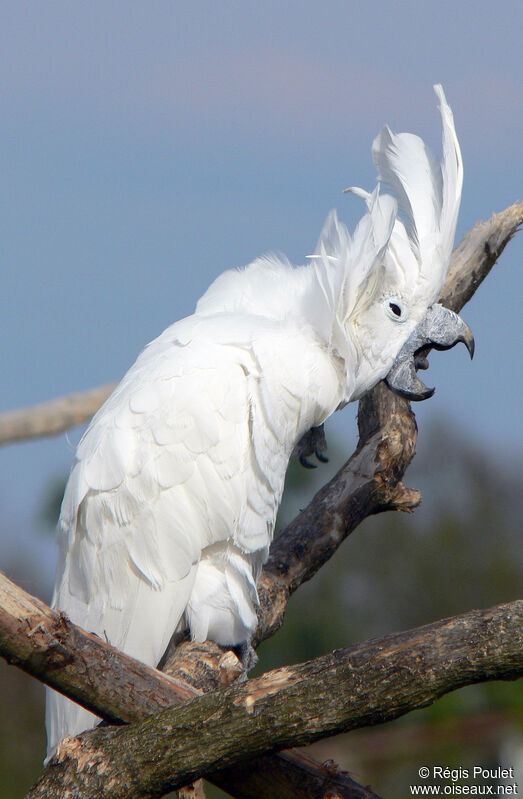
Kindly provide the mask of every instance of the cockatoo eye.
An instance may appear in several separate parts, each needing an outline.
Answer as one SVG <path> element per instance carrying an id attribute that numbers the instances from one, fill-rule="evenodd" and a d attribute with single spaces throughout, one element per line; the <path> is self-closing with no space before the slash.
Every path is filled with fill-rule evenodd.
<path id="1" fill-rule="evenodd" d="M 407 310 L 403 302 L 396 298 L 388 298 L 385 302 L 385 309 L 387 313 L 390 318 L 397 322 L 402 322 L 406 321 L 408 314 Z"/>

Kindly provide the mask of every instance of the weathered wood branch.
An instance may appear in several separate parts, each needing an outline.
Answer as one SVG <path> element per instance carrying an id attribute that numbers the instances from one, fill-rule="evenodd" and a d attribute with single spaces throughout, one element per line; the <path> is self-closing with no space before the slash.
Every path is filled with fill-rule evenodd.
<path id="1" fill-rule="evenodd" d="M 136 721 L 157 710 L 193 698 L 195 690 L 177 684 L 172 678 L 127 656 L 92 633 L 85 632 L 71 623 L 66 616 L 51 609 L 45 603 L 29 594 L 0 573 L 0 653 L 8 662 L 16 665 L 52 687 L 73 697 L 81 704 L 109 722 L 118 723 Z"/>
<path id="2" fill-rule="evenodd" d="M 517 202 L 500 212 L 492 215 L 487 222 L 480 221 L 466 234 L 454 250 L 441 300 L 442 304 L 457 312 L 469 301 L 480 284 L 485 278 L 501 255 L 505 247 L 523 223 L 523 202 Z"/>
<path id="3" fill-rule="evenodd" d="M 213 773 L 211 780 L 229 794 L 239 799 L 299 799 L 359 799 L 380 799 L 368 786 L 363 786 L 353 780 L 347 772 L 343 771 L 332 761 L 321 764 L 296 749 L 287 749 L 277 754 L 273 753 L 236 764 L 232 767 Z"/>
<path id="4" fill-rule="evenodd" d="M 441 302 L 456 310 L 447 300 L 446 293 L 459 300 L 460 308 L 468 301 L 479 284 L 488 273 L 509 241 L 523 222 L 523 203 L 517 202 L 500 213 L 494 215 L 486 222 L 479 222 L 469 231 L 455 250 L 443 297 Z M 24 408 L 0 413 L 0 445 L 27 439 L 55 435 L 90 419 L 111 392 L 116 384 L 108 384 L 82 392 L 78 392 Z M 482 257 L 478 257 L 478 251 L 483 248 Z"/>
<path id="5" fill-rule="evenodd" d="M 52 795 L 66 795 L 72 799 L 124 799 L 153 797 L 189 783 L 196 778 L 275 749 L 304 744 L 345 731 L 388 721 L 431 703 L 449 691 L 477 682 L 498 679 L 511 680 L 523 675 L 523 599 L 481 611 L 473 611 L 412 630 L 391 635 L 326 655 L 306 663 L 270 671 L 262 677 L 197 697 L 179 708 L 170 708 L 128 727 L 98 729 L 63 741 L 51 766 L 30 792 L 28 799 Z"/>
<path id="6" fill-rule="evenodd" d="M 72 393 L 52 400 L 28 407 L 6 412 L 0 414 L 0 445 L 29 439 L 55 435 L 90 419 L 113 390 L 116 384 L 112 383 L 85 391 Z"/>
<path id="7" fill-rule="evenodd" d="M 165 708 L 192 698 L 199 693 L 197 689 L 178 684 L 164 674 L 127 656 L 99 638 L 76 627 L 62 614 L 55 612 L 39 599 L 33 597 L 0 573 L 0 653 L 6 660 L 68 695 L 112 724 L 135 722 Z M 347 775 L 317 763 L 296 753 L 289 752 L 284 755 L 268 755 L 259 762 L 254 762 L 250 773 L 229 774 L 225 771 L 216 775 L 214 781 L 224 788 L 232 783 L 237 786 L 236 797 L 249 799 L 263 795 L 262 788 L 270 774 L 270 783 L 281 785 L 280 796 L 295 799 L 301 795 L 319 799 L 335 788 L 338 799 L 379 799 L 370 791 L 365 789 Z M 218 649 L 218 662 L 216 687 L 227 685 L 243 671 L 234 653 Z"/>

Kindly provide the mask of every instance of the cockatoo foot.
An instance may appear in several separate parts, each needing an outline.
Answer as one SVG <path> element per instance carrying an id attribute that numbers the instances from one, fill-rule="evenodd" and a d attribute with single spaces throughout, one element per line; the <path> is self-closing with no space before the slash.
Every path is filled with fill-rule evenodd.
<path id="1" fill-rule="evenodd" d="M 246 641 L 233 647 L 232 648 L 240 661 L 244 669 L 244 678 L 246 679 L 248 672 L 252 670 L 258 661 L 258 657 L 250 642 Z"/>
<path id="2" fill-rule="evenodd" d="M 325 453 L 327 449 L 327 444 L 323 424 L 316 427 L 312 427 L 298 442 L 295 446 L 292 455 L 294 457 L 298 457 L 301 464 L 304 468 L 311 469 L 317 468 L 317 464 L 313 463 L 307 459 L 313 454 L 322 463 L 327 463 L 328 459 Z"/>

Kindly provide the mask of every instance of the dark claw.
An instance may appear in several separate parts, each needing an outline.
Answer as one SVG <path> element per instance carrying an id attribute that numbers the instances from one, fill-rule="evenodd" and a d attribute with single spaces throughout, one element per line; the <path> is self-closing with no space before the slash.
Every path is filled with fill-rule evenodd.
<path id="1" fill-rule="evenodd" d="M 300 464 L 304 467 L 308 469 L 316 469 L 318 465 L 311 462 L 303 455 L 302 454 L 299 458 Z"/>
<path id="2" fill-rule="evenodd" d="M 315 455 L 319 462 L 324 463 L 328 462 L 328 458 L 323 453 L 326 451 L 327 447 L 323 425 L 312 428 L 305 433 L 295 446 L 292 455 L 298 458 L 303 467 L 309 469 L 313 469 L 317 468 L 317 464 L 308 459 L 310 456 Z"/>

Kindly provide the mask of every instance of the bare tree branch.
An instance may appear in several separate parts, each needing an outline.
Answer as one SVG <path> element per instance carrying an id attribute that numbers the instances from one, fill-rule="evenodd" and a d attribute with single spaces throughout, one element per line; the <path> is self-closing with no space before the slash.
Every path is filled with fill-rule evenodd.
<path id="1" fill-rule="evenodd" d="M 85 632 L 71 623 L 66 616 L 51 609 L 43 602 L 27 593 L 0 573 L 0 653 L 7 661 L 16 665 L 51 686 L 74 697 L 81 704 L 109 722 L 118 723 L 135 721 L 161 708 L 193 698 L 196 690 L 177 684 L 172 678 L 129 657 L 91 633 Z"/>
<path id="2" fill-rule="evenodd" d="M 347 772 L 343 771 L 332 761 L 321 764 L 296 749 L 288 749 L 277 754 L 273 753 L 255 759 L 237 763 L 231 768 L 216 772 L 211 778 L 214 783 L 237 799 L 293 799 L 345 799 L 380 799 L 368 786 L 363 786 L 354 781 Z"/>
<path id="3" fill-rule="evenodd" d="M 29 407 L 6 412 L 0 414 L 0 445 L 28 439 L 55 435 L 77 425 L 89 420 L 107 398 L 117 384 L 112 383 L 81 392 L 77 392 Z"/>
<path id="4" fill-rule="evenodd" d="M 71 623 L 64 614 L 55 612 L 39 599 L 33 597 L 0 573 L 0 653 L 5 659 L 79 702 L 112 724 L 137 721 L 165 708 L 192 698 L 199 693 L 196 689 L 181 685 L 160 672 L 124 654 L 92 634 L 85 632 Z M 271 791 L 275 783 L 281 785 L 281 798 L 305 796 L 319 799 L 335 786 L 339 799 L 379 799 L 375 795 L 341 772 L 323 766 L 296 753 L 289 752 L 284 755 L 267 755 L 259 762 L 254 762 L 247 773 L 218 773 L 214 781 L 222 787 L 235 786 L 235 795 L 247 799 L 263 796 L 262 787 L 270 776 Z M 235 653 L 218 649 L 217 686 L 226 686 L 243 671 Z M 185 796 L 203 796 L 200 786 L 191 791 L 185 791 Z"/>
<path id="5" fill-rule="evenodd" d="M 501 212 L 493 215 L 485 222 L 478 222 L 462 239 L 453 252 L 451 262 L 441 300 L 442 304 L 457 312 L 470 300 L 479 285 L 485 278 L 501 255 L 505 247 L 523 223 L 523 202 L 516 202 Z"/>
<path id="6" fill-rule="evenodd" d="M 388 721 L 431 703 L 449 691 L 478 682 L 498 679 L 511 680 L 523 675 L 523 599 L 481 611 L 477 610 L 402 633 L 398 633 L 326 655 L 309 662 L 272 671 L 261 677 L 197 697 L 179 708 L 170 708 L 133 725 L 116 728 L 98 728 L 79 737 L 63 739 L 52 765 L 29 793 L 28 799 L 57 796 L 121 799 L 153 797 L 183 785 L 204 774 L 210 774 L 256 755 L 290 746 L 299 746 L 345 731 Z"/>

